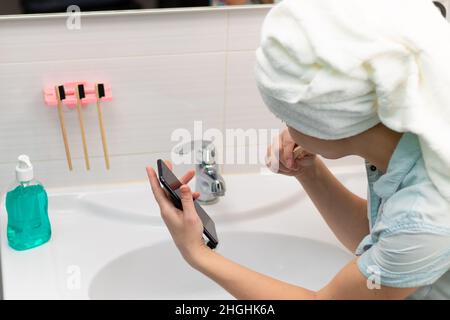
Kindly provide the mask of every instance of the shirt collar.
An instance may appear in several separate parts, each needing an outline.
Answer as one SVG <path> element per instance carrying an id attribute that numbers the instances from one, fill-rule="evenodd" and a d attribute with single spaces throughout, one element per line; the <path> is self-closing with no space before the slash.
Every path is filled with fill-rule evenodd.
<path id="1" fill-rule="evenodd" d="M 421 156 L 421 148 L 417 136 L 411 133 L 404 133 L 392 155 L 388 165 L 387 172 L 376 181 L 373 186 L 374 192 L 381 198 L 388 198 L 394 194 L 398 189 L 400 185 L 415 164 Z"/>

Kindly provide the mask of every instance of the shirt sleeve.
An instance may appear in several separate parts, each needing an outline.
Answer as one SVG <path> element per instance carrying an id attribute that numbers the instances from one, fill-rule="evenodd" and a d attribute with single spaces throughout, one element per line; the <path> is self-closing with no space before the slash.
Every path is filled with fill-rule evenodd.
<path id="1" fill-rule="evenodd" d="M 435 228 L 421 226 L 411 227 L 405 228 L 398 228 L 392 232 L 383 232 L 376 243 L 375 243 L 358 258 L 358 266 L 361 272 L 369 279 L 373 281 L 378 281 L 383 286 L 403 288 L 415 288 L 432 284 L 450 269 L 450 234 L 439 231 Z"/>

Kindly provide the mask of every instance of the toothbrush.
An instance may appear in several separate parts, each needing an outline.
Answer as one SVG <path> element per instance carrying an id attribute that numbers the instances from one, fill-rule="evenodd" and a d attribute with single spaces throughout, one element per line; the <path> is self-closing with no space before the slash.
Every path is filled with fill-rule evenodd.
<path id="1" fill-rule="evenodd" d="M 85 96 L 84 84 L 78 84 L 80 85 L 76 86 L 75 87 L 77 102 L 77 111 L 79 119 L 79 123 L 81 131 L 82 140 L 86 169 L 90 171 L 90 165 L 88 151 L 86 139 L 86 135 L 85 130 L 83 117 L 82 110 L 82 105 L 81 100 L 86 97 Z"/>
<path id="2" fill-rule="evenodd" d="M 97 110 L 100 130 L 102 141 L 104 155 L 106 168 L 108 170 L 110 169 L 110 165 L 108 152 L 108 148 L 106 140 L 106 135 L 103 121 L 103 117 L 101 105 L 101 98 L 105 97 L 105 89 L 104 84 L 101 83 L 96 85 Z"/>
<path id="3" fill-rule="evenodd" d="M 60 85 L 61 86 L 55 86 L 55 95 L 57 99 L 57 103 L 58 113 L 60 124 L 62 134 L 65 148 L 66 157 L 69 169 L 71 172 L 73 169 L 71 157 L 70 150 L 68 142 L 67 133 L 64 120 L 63 109 L 62 100 L 66 99 L 65 93 L 64 86 Z"/>
<path id="4" fill-rule="evenodd" d="M 307 153 L 301 146 L 296 146 L 298 147 L 295 147 L 293 151 L 294 155 L 294 159 L 300 158 L 304 157 Z"/>

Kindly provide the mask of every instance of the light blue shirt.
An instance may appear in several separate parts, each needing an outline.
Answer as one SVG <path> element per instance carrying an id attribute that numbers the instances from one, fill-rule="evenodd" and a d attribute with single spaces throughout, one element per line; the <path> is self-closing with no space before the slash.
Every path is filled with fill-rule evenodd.
<path id="1" fill-rule="evenodd" d="M 385 286 L 403 288 L 419 288 L 409 299 L 450 299 L 450 203 L 443 198 L 432 183 L 427 174 L 418 139 L 415 134 L 405 133 L 399 142 L 392 156 L 388 166 L 387 172 L 383 174 L 370 164 L 366 162 L 368 181 L 368 215 L 370 230 L 370 234 L 364 238 L 356 250 L 358 257 L 358 266 L 360 270 L 370 281 L 373 288 L 378 283 Z"/>

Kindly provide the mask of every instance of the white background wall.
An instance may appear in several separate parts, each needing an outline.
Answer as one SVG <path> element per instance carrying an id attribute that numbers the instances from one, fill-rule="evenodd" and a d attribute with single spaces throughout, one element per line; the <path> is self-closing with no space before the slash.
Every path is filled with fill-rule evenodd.
<path id="1" fill-rule="evenodd" d="M 132 14 L 90 15 L 83 17 L 81 30 L 71 31 L 66 28 L 65 16 L 20 20 L 10 19 L 0 20 L 0 185 L 4 186 L 15 178 L 13 174 L 16 156 L 22 153 L 29 154 L 36 168 L 36 175 L 49 186 L 73 184 L 116 182 L 145 179 L 144 165 L 155 163 L 156 158 L 167 156 L 174 144 L 170 139 L 171 132 L 177 128 L 193 129 L 194 120 L 203 120 L 204 128 L 261 127 L 265 128 L 280 127 L 281 123 L 270 114 L 262 104 L 253 80 L 254 51 L 258 44 L 260 26 L 269 8 L 253 8 L 238 10 L 223 10 L 158 13 L 146 12 Z M 93 170 L 85 172 L 80 134 L 75 110 L 66 110 L 65 114 L 75 171 L 68 172 L 56 109 L 43 104 L 42 87 L 73 80 L 108 81 L 112 86 L 114 102 L 104 104 L 104 114 L 111 157 L 111 171 L 105 171 L 95 108 L 92 104 L 84 112 Z M 229 167 L 236 171 L 240 167 Z"/>

